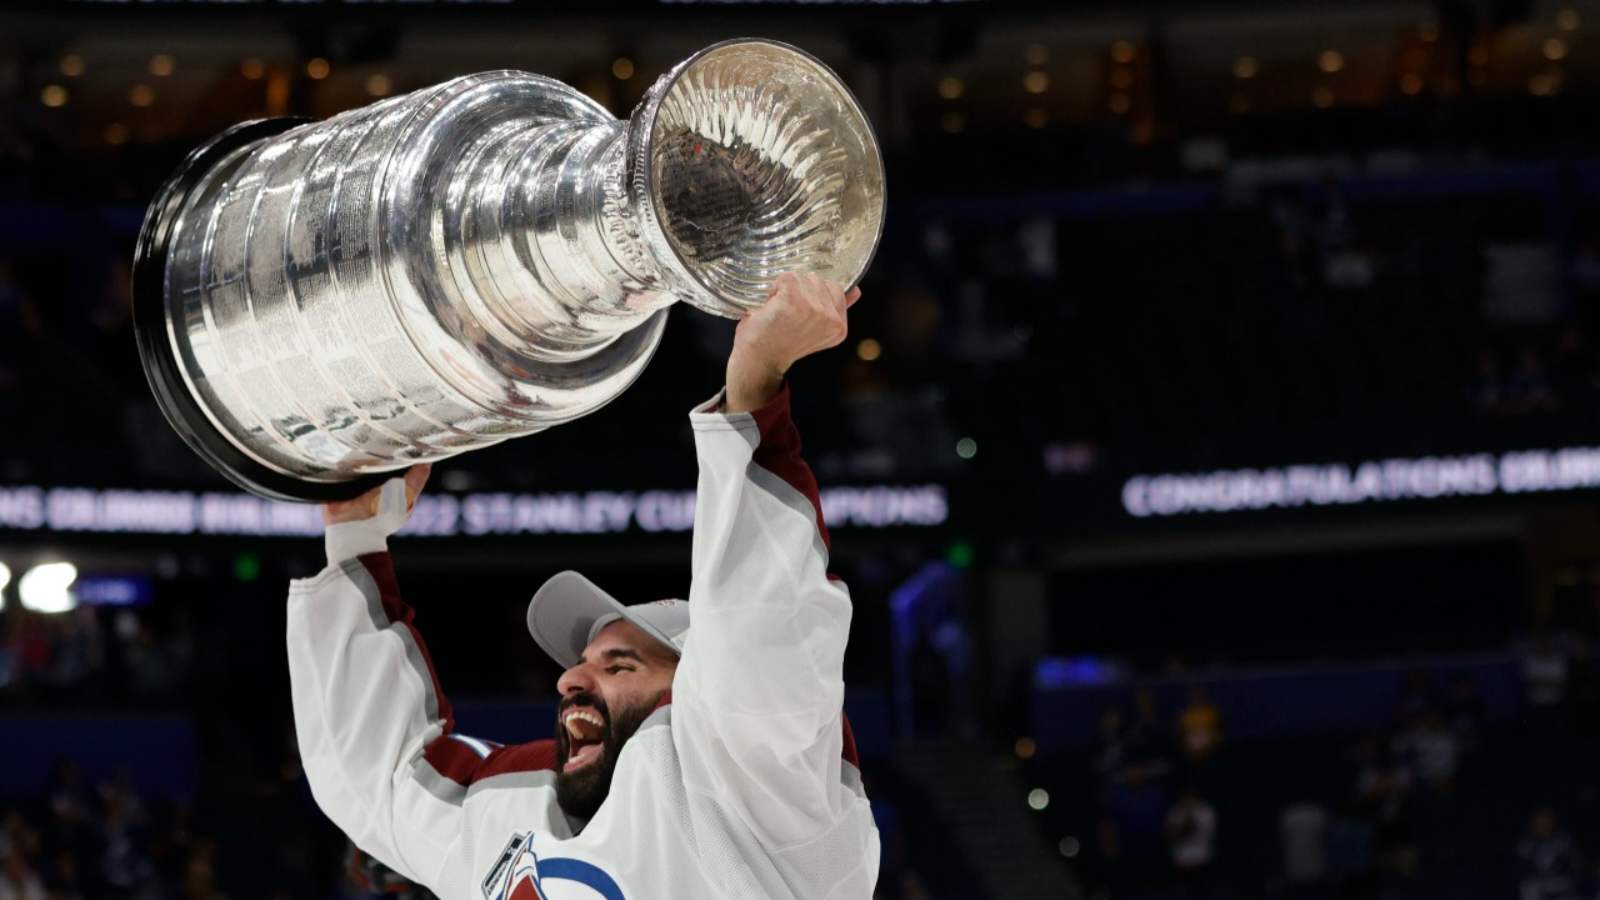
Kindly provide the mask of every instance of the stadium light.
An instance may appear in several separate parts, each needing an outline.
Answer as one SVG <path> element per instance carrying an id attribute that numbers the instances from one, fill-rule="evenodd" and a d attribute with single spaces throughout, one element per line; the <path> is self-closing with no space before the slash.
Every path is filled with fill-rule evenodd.
<path id="1" fill-rule="evenodd" d="M 35 612 L 49 614 L 69 612 L 76 607 L 76 598 L 70 588 L 77 579 L 77 569 L 73 564 L 66 562 L 54 562 L 35 566 L 22 575 L 18 582 L 19 599 L 23 607 Z"/>

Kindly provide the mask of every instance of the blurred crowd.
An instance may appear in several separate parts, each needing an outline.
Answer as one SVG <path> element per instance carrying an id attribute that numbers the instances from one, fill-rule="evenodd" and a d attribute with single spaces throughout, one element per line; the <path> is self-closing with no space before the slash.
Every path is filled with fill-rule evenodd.
<path id="1" fill-rule="evenodd" d="M 43 791 L 10 808 L 0 805 L 0 899 L 7 900 L 99 900 L 106 897 L 136 900 L 224 900 L 215 882 L 215 841 L 195 832 L 190 809 L 180 804 L 148 804 L 125 777 L 87 785 L 74 761 L 61 760 Z"/>
<path id="2" fill-rule="evenodd" d="M 98 704 L 169 704 L 181 698 L 190 678 L 197 643 L 186 620 L 181 617 L 154 628 L 146 615 L 131 609 L 109 609 L 84 606 L 65 614 L 39 614 L 19 607 L 0 618 L 0 698 L 9 704 L 51 706 L 76 703 L 86 699 Z"/>
<path id="3" fill-rule="evenodd" d="M 1064 840 L 1062 853 L 1078 861 L 1092 896 L 1154 900 L 1264 896 L 1289 898 L 1516 897 L 1522 900 L 1580 900 L 1600 892 L 1600 796 L 1588 775 L 1600 747 L 1600 710 L 1577 690 L 1588 649 L 1575 639 L 1541 635 L 1521 645 L 1522 713 L 1515 722 L 1491 723 L 1474 680 L 1463 676 L 1441 684 L 1418 672 L 1410 676 L 1389 722 L 1373 722 L 1365 734 L 1229 739 L 1225 713 L 1202 684 L 1191 684 L 1179 705 L 1163 707 L 1149 687 L 1132 692 L 1129 704 L 1105 708 L 1093 747 L 1086 755 L 1042 758 L 1027 765 L 1029 776 L 1062 791 L 1071 807 L 1045 828 L 1071 828 L 1088 837 Z"/>

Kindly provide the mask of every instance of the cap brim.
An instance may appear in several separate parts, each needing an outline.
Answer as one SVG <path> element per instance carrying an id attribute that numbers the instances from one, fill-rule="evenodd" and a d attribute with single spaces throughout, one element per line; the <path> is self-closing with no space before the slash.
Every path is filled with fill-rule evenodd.
<path id="1" fill-rule="evenodd" d="M 535 594 L 529 604 L 526 615 L 527 626 L 536 643 L 563 668 L 570 668 L 579 662 L 596 623 L 606 616 L 627 617 L 625 606 L 579 573 L 564 570 L 548 579 Z"/>
<path id="2" fill-rule="evenodd" d="M 619 618 L 626 619 L 675 654 L 681 654 L 681 643 L 645 617 L 637 614 L 579 573 L 568 570 L 552 576 L 534 595 L 527 608 L 526 621 L 530 634 L 542 649 L 564 669 L 579 664 L 585 647 L 594 639 L 597 629 Z"/>

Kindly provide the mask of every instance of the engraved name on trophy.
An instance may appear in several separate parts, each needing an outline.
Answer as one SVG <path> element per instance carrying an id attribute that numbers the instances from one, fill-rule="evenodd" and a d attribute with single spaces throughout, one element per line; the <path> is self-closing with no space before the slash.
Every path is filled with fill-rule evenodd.
<path id="1" fill-rule="evenodd" d="M 247 121 L 192 152 L 151 203 L 139 240 L 134 271 L 136 332 L 146 373 L 165 416 L 198 454 L 237 484 L 261 496 L 310 502 L 352 497 L 411 463 L 436 460 L 550 427 L 595 411 L 637 379 L 661 338 L 668 306 L 677 300 L 732 318 L 760 303 L 778 273 L 804 269 L 852 284 L 865 272 L 881 235 L 884 204 L 883 166 L 875 137 L 855 98 L 828 67 L 798 49 L 766 40 L 735 40 L 707 47 L 657 80 L 626 123 L 568 85 L 533 74 L 505 70 L 469 75 L 314 123 L 282 119 Z"/>

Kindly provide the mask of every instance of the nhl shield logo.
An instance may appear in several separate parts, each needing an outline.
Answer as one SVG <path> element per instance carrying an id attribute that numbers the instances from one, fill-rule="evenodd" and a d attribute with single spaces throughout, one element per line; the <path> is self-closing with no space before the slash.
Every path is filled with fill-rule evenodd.
<path id="1" fill-rule="evenodd" d="M 541 859 L 534 849 L 535 833 L 513 835 L 482 884 L 485 900 L 627 900 L 613 877 L 595 864 L 581 859 L 556 857 Z"/>

